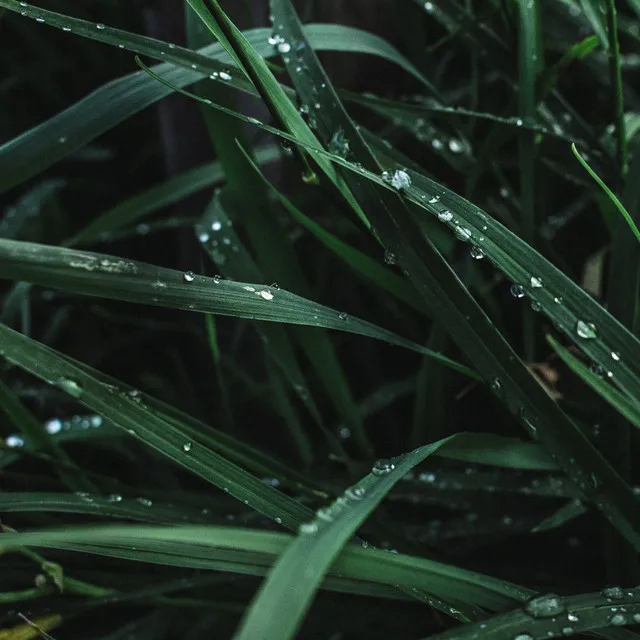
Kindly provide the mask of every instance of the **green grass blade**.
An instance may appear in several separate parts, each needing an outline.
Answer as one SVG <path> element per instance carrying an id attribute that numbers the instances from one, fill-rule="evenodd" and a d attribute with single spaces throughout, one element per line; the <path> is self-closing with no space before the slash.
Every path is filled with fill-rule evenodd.
<path id="1" fill-rule="evenodd" d="M 408 454 L 389 460 L 379 460 L 367 476 L 349 489 L 330 506 L 318 511 L 314 520 L 301 526 L 298 537 L 279 558 L 247 611 L 239 629 L 234 637 L 238 640 L 245 640 L 259 636 L 265 640 L 287 640 L 293 637 L 298 629 L 315 593 L 332 563 L 344 546 L 393 486 L 416 465 L 439 449 L 454 441 L 455 437 L 419 448 Z M 459 611 L 454 610 L 450 613 L 455 616 L 460 615 Z M 300 566 L 304 567 L 303 572 L 298 571 Z"/>
<path id="2" fill-rule="evenodd" d="M 587 172 L 604 192 L 621 214 L 635 237 L 640 243 L 640 231 L 636 225 L 632 217 L 622 203 L 590 166 L 577 149 L 573 143 L 571 148 L 574 155 Z"/>
<path id="3" fill-rule="evenodd" d="M 420 345 L 370 323 L 320 305 L 283 290 L 277 290 L 261 284 L 249 284 L 199 276 L 97 253 L 0 239 L 0 253 L 1 277 L 32 282 L 77 293 L 193 311 L 214 313 L 249 319 L 305 325 L 339 330 L 374 338 L 430 356 L 471 376 L 476 376 L 470 369 L 439 354 L 434 354 Z"/>
<path id="4" fill-rule="evenodd" d="M 81 403 L 102 415 L 126 433 L 140 440 L 169 458 L 173 462 L 186 468 L 259 511 L 291 528 L 295 528 L 300 522 L 309 519 L 311 512 L 305 507 L 260 480 L 192 438 L 189 432 L 168 421 L 143 404 L 138 393 L 123 392 L 117 387 L 106 385 L 54 351 L 0 324 L 0 354 L 7 360 L 49 383 L 65 391 Z"/>

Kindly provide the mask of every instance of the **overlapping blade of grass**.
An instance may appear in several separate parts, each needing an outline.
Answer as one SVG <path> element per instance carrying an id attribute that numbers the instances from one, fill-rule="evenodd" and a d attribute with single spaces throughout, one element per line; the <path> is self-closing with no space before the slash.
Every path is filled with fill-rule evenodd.
<path id="1" fill-rule="evenodd" d="M 299 535 L 279 558 L 248 609 L 235 638 L 245 640 L 259 636 L 265 640 L 287 640 L 295 635 L 314 596 L 329 568 L 344 546 L 393 486 L 416 465 L 440 448 L 445 448 L 451 440 L 447 439 L 415 450 L 401 457 L 376 462 L 371 473 L 350 488 L 328 507 L 318 511 L 314 520 L 301 526 Z M 449 614 L 467 621 L 475 614 L 462 605 L 462 611 L 450 607 Z M 305 568 L 301 574 L 297 569 L 301 566 Z"/>
<path id="2" fill-rule="evenodd" d="M 536 598 L 523 608 L 490 619 L 483 622 L 468 625 L 430 636 L 430 640 L 444 640 L 453 639 L 468 640 L 472 638 L 487 637 L 498 640 L 512 640 L 517 637 L 525 637 L 537 640 L 587 633 L 599 637 L 612 639 L 638 636 L 629 632 L 621 634 L 617 627 L 636 624 L 640 618 L 640 593 L 637 588 L 625 589 L 618 587 L 604 588 L 601 593 L 594 593 L 564 597 L 551 594 Z M 555 611 L 555 614 L 546 614 L 545 611 Z"/>
<path id="3" fill-rule="evenodd" d="M 532 530 L 533 533 L 538 533 L 550 530 L 559 527 L 576 518 L 588 512 L 587 506 L 579 500 L 574 499 L 569 502 L 539 523 Z"/>
<path id="4" fill-rule="evenodd" d="M 155 82 L 143 73 L 137 72 L 110 82 L 59 114 L 0 146 L 0 193 L 30 178 L 69 155 L 129 117 L 170 94 L 173 89 Z M 154 71 L 173 85 L 182 87 L 207 77 L 242 91 L 255 93 L 254 87 L 240 74 L 228 73 L 232 60 L 218 42 L 196 52 L 140 35 L 96 24 L 43 9 L 30 7 L 27 13 L 17 0 L 0 0 L 0 6 L 12 11 L 42 18 L 45 24 L 72 33 L 167 62 L 154 67 Z M 320 25 L 309 25 L 308 32 L 311 41 L 319 48 L 355 50 L 386 58 L 415 75 L 419 73 L 410 63 L 384 41 L 369 34 L 340 25 Z M 248 40 L 266 57 L 276 55 L 276 50 L 268 42 L 269 29 L 255 29 L 245 33 Z"/>
<path id="5" fill-rule="evenodd" d="M 187 171 L 131 197 L 99 215 L 64 244 L 71 247 L 90 244 L 107 235 L 111 234 L 131 225 L 162 209 L 221 181 L 224 175 L 219 163 L 208 163 L 200 167 Z M 280 157 L 281 151 L 279 147 L 271 145 L 256 150 L 256 160 L 259 165 L 268 164 Z"/>
<path id="6" fill-rule="evenodd" d="M 233 228 L 232 223 L 222 202 L 222 192 L 216 192 L 195 229 L 197 236 L 202 245 L 223 275 L 233 280 L 248 282 L 264 281 L 264 278 L 243 245 L 241 240 Z M 323 421 L 297 360 L 294 350 L 283 327 L 274 324 L 256 323 L 256 329 L 262 337 L 266 349 L 294 390 L 306 406 L 317 423 L 322 426 Z M 308 465 L 311 461 L 311 446 L 299 423 L 296 419 L 297 427 L 293 434 L 303 459 Z M 224 240 L 216 239 L 224 234 Z"/>
<path id="7" fill-rule="evenodd" d="M 48 456 L 56 465 L 56 469 L 62 481 L 72 490 L 90 490 L 92 485 L 63 449 L 50 435 L 45 428 L 3 381 L 0 379 L 0 410 L 16 428 L 21 434 L 24 444 L 32 450 L 41 452 Z"/>
<path id="8" fill-rule="evenodd" d="M 217 519 L 222 523 L 224 516 L 217 518 L 203 515 L 201 510 L 183 504 L 178 507 L 145 498 L 128 498 L 118 494 L 111 494 L 107 496 L 101 496 L 94 493 L 80 492 L 70 494 L 43 492 L 0 492 L 0 508 L 6 513 L 32 513 L 43 512 L 70 513 L 97 516 L 103 518 L 123 519 L 141 522 L 175 525 L 200 524 L 209 524 Z"/>
<path id="9" fill-rule="evenodd" d="M 636 547 L 640 547 L 640 510 L 637 500 L 629 488 L 575 425 L 565 416 L 533 377 L 428 241 L 421 238 L 398 198 L 384 195 L 383 191 L 360 191 L 360 182 L 350 182 L 388 250 L 394 254 L 432 309 L 434 316 L 446 326 L 459 346 L 500 394 L 501 399 L 534 437 L 539 438 L 549 453 Z M 321 107 L 317 114 L 318 130 L 325 138 L 341 128 L 357 161 L 374 172 L 377 162 L 342 108 L 313 52 L 299 43 L 304 40 L 304 34 L 291 5 L 284 0 L 273 0 L 271 6 L 277 31 L 298 54 L 298 65 L 302 58 L 310 71 L 305 74 L 290 73 L 298 91 L 303 96 L 315 95 Z M 432 184 L 426 193 L 422 188 L 417 203 L 434 198 L 444 206 L 442 195 L 449 195 L 442 187 L 413 172 L 392 169 L 385 178 L 410 197 L 414 183 L 420 180 Z M 449 208 L 446 217 L 460 239 L 486 246 L 480 239 L 488 222 L 474 210 L 474 229 L 466 228 Z M 528 274 L 533 280 L 532 288 L 547 291 L 541 280 L 545 270 Z M 582 324 L 572 324 L 571 333 L 577 332 L 582 340 L 593 340 L 582 328 L 589 320 L 581 319 Z M 225 20 L 218 5 L 213 4 L 216 17 Z M 457 215 L 460 211 L 457 201 L 451 208 Z M 260 82 L 263 73 L 257 73 L 254 82 Z M 497 257 L 498 266 L 508 261 Z M 444 215 L 445 206 L 435 210 Z M 375 180 L 381 184 L 386 181 L 376 176 Z M 361 174 L 368 171 L 356 169 Z"/>
<path id="10" fill-rule="evenodd" d="M 373 324 L 323 306 L 285 291 L 258 284 L 250 284 L 200 276 L 97 253 L 0 239 L 0 277 L 31 282 L 76 293 L 199 312 L 207 312 L 243 318 L 335 329 L 374 338 L 433 357 L 472 377 L 476 376 L 469 368 Z"/>
<path id="11" fill-rule="evenodd" d="M 591 387 L 633 425 L 640 429 L 640 403 L 637 398 L 632 398 L 622 393 L 600 375 L 596 374 L 551 337 L 547 337 L 549 342 L 556 352 L 569 368 Z"/>
<path id="12" fill-rule="evenodd" d="M 522 121 L 532 122 L 536 120 L 537 103 L 536 96 L 537 71 L 543 65 L 541 60 L 543 49 L 539 44 L 540 37 L 538 22 L 539 5 L 537 0 L 519 2 L 519 53 L 518 58 L 519 68 L 518 101 L 519 114 Z M 537 150 L 534 132 L 523 130 L 519 135 L 520 194 L 521 226 L 523 238 L 528 244 L 535 246 L 536 242 L 535 234 L 537 229 L 536 210 L 536 160 Z M 536 337 L 535 317 L 532 310 L 524 309 L 524 350 L 527 361 L 534 362 Z"/>
<path id="13" fill-rule="evenodd" d="M 192 439 L 190 433 L 179 426 L 165 419 L 143 403 L 138 393 L 124 392 L 116 386 L 104 384 L 58 353 L 0 324 L 0 356 L 49 383 L 67 392 L 79 402 L 106 417 L 116 426 L 155 449 L 177 464 L 185 467 L 268 517 L 273 518 L 291 528 L 310 518 L 310 510 L 260 480 L 199 442 Z"/>
<path id="14" fill-rule="evenodd" d="M 252 575 L 264 575 L 266 571 L 292 542 L 291 535 L 272 532 L 213 526 L 157 527 L 121 526 L 77 527 L 54 531 L 36 531 L 17 534 L 4 532 L 0 548 L 5 550 L 26 547 L 41 547 L 74 550 L 145 562 L 203 569 L 230 571 Z M 481 574 L 422 558 L 350 545 L 344 549 L 331 568 L 327 577 L 327 587 L 356 592 L 372 591 L 371 587 L 377 585 L 387 587 L 376 594 L 388 596 L 388 587 L 398 585 L 410 588 L 423 589 L 439 598 L 471 604 L 495 611 L 505 611 L 534 593 L 528 589 Z"/>

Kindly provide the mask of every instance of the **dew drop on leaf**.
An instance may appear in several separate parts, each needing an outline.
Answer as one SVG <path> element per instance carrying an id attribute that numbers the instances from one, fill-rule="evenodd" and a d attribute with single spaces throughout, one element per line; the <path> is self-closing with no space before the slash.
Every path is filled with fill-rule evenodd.
<path id="1" fill-rule="evenodd" d="M 531 276 L 530 281 L 530 286 L 533 288 L 541 288 L 543 287 L 543 283 L 541 279 L 535 276 Z"/>
<path id="2" fill-rule="evenodd" d="M 598 335 L 597 331 L 597 327 L 593 323 L 582 321 L 584 320 L 578 320 L 576 324 L 576 332 L 577 336 L 583 339 L 587 340 L 596 339 Z"/>
<path id="3" fill-rule="evenodd" d="M 535 618 L 547 618 L 556 616 L 562 614 L 566 609 L 565 601 L 562 597 L 555 594 L 548 594 L 542 596 L 536 597 L 528 601 L 524 608 L 526 613 Z"/>
<path id="4" fill-rule="evenodd" d="M 485 255 L 482 249 L 478 248 L 480 247 L 473 246 L 470 250 L 470 254 L 473 259 L 475 260 L 479 260 L 483 259 Z"/>
<path id="5" fill-rule="evenodd" d="M 22 437 L 18 435 L 14 434 L 6 437 L 4 442 L 7 447 L 12 448 L 20 448 L 24 446 L 24 441 Z"/>
<path id="6" fill-rule="evenodd" d="M 194 281 L 195 279 L 195 275 L 192 271 L 188 271 L 183 274 L 183 278 L 186 283 L 190 283 Z"/>
<path id="7" fill-rule="evenodd" d="M 55 384 L 61 389 L 73 397 L 78 398 L 82 396 L 83 391 L 81 385 L 72 379 L 63 377 L 57 380 Z"/>
<path id="8" fill-rule="evenodd" d="M 523 286 L 519 284 L 513 284 L 510 289 L 510 292 L 513 297 L 518 298 L 522 298 L 525 296 L 525 292 Z"/>
<path id="9" fill-rule="evenodd" d="M 384 262 L 389 265 L 394 265 L 397 263 L 397 259 L 394 253 L 393 253 L 389 251 L 385 251 L 384 256 Z"/>
<path id="10" fill-rule="evenodd" d="M 391 472 L 395 469 L 395 464 L 391 461 L 387 459 L 379 459 L 374 465 L 372 469 L 372 474 L 378 476 L 382 476 L 387 474 Z"/>
<path id="11" fill-rule="evenodd" d="M 452 220 L 453 218 L 453 213 L 449 210 L 445 210 L 440 212 L 437 214 L 438 219 L 442 222 L 448 222 Z"/>

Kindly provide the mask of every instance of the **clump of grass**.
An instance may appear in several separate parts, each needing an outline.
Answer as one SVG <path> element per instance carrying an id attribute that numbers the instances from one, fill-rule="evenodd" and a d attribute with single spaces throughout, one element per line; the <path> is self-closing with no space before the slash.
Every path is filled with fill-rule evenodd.
<path id="1" fill-rule="evenodd" d="M 14 55 L 9 62 L 0 163 L 0 193 L 6 208 L 0 224 L 0 275 L 5 281 L 0 311 L 2 449 L 0 627 L 7 637 L 173 638 L 440 637 L 531 640 L 585 633 L 619 639 L 622 627 L 640 624 L 639 570 L 640 519 L 633 462 L 640 419 L 640 342 L 637 337 L 639 104 L 634 85 L 640 14 L 637 2 L 410 2 L 394 7 L 401 33 L 320 22 L 314 3 L 270 0 L 270 25 L 252 24 L 217 0 L 188 0 L 180 19 L 187 37 L 178 44 L 164 39 L 162 25 L 176 18 L 159 13 L 145 36 L 136 12 L 117 3 L 73 15 L 12 0 L 1 0 L 3 33 Z M 377 93 L 335 84 L 336 60 L 349 61 Z M 70 64 L 85 97 L 78 99 L 64 67 Z M 43 73 L 51 91 L 40 106 Z M 159 122 L 149 117 L 153 104 L 162 110 Z"/>

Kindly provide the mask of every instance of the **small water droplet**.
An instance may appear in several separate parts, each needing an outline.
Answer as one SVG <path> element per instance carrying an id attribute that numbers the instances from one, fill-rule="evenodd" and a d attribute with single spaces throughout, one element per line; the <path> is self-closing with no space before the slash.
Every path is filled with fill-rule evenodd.
<path id="1" fill-rule="evenodd" d="M 189 442 L 185 442 L 182 446 L 182 448 L 185 453 L 189 453 L 191 451 L 192 447 L 192 443 L 188 441 Z"/>
<path id="2" fill-rule="evenodd" d="M 394 265 L 397 263 L 397 259 L 394 253 L 391 252 L 387 250 L 384 254 L 384 262 L 389 265 Z"/>
<path id="3" fill-rule="evenodd" d="M 300 534 L 308 535 L 312 535 L 318 532 L 318 525 L 314 522 L 310 522 L 308 523 L 304 523 L 300 525 L 298 530 Z"/>
<path id="4" fill-rule="evenodd" d="M 219 284 L 222 279 L 222 276 L 220 275 L 215 275 L 213 278 L 214 285 L 215 284 Z"/>
<path id="5" fill-rule="evenodd" d="M 346 321 L 348 318 L 348 314 L 344 312 L 340 312 L 338 317 L 339 317 L 340 320 Z"/>
<path id="6" fill-rule="evenodd" d="M 152 500 L 148 498 L 143 497 L 139 497 L 135 500 L 137 500 L 137 502 L 146 507 L 151 507 L 153 504 Z"/>
<path id="7" fill-rule="evenodd" d="M 535 276 L 531 276 L 530 281 L 530 286 L 533 288 L 541 288 L 543 287 L 543 283 L 541 279 Z"/>
<path id="8" fill-rule="evenodd" d="M 5 438 L 5 445 L 10 448 L 20 448 L 24 446 L 24 440 L 21 436 L 16 434 L 12 434 Z"/>
<path id="9" fill-rule="evenodd" d="M 521 633 L 514 636 L 513 640 L 534 640 L 533 636 L 527 633 Z"/>
<path id="10" fill-rule="evenodd" d="M 43 17 L 39 16 L 40 17 L 36 17 L 36 22 L 40 23 L 44 23 L 45 21 L 45 19 Z"/>
<path id="11" fill-rule="evenodd" d="M 265 300 L 270 301 L 274 299 L 274 294 L 267 290 L 263 290 L 256 292 L 256 296 L 257 295 Z"/>
<path id="12" fill-rule="evenodd" d="M 232 78 L 232 76 L 228 73 L 224 71 L 221 71 L 219 74 L 220 79 L 227 81 L 230 81 Z"/>
<path id="13" fill-rule="evenodd" d="M 579 337 L 586 340 L 594 339 L 598 337 L 597 328 L 593 323 L 582 321 L 584 320 L 578 320 L 576 326 L 576 332 Z"/>
<path id="14" fill-rule="evenodd" d="M 45 424 L 45 429 L 48 434 L 53 435 L 59 433 L 62 429 L 62 422 L 59 418 L 54 418 L 49 420 Z"/>
<path id="15" fill-rule="evenodd" d="M 445 210 L 443 211 L 439 211 L 437 215 L 438 219 L 442 222 L 448 222 L 452 220 L 453 218 L 453 213 L 449 210 Z"/>
<path id="16" fill-rule="evenodd" d="M 403 169 L 397 169 L 391 172 L 387 171 L 383 172 L 382 177 L 383 180 L 399 191 L 408 189 L 411 185 L 411 179 L 408 173 Z"/>
<path id="17" fill-rule="evenodd" d="M 183 274 L 183 278 L 186 283 L 190 283 L 194 281 L 195 279 L 195 275 L 192 271 L 188 271 Z"/>
<path id="18" fill-rule="evenodd" d="M 391 472 L 395 469 L 395 464 L 391 461 L 387 459 L 379 459 L 374 465 L 372 469 L 372 474 L 378 476 L 382 476 L 387 474 Z"/>
<path id="19" fill-rule="evenodd" d="M 449 141 L 448 146 L 451 152 L 454 153 L 460 153 L 464 150 L 464 146 L 463 145 L 459 140 L 455 138 L 451 138 Z"/>
<path id="20" fill-rule="evenodd" d="M 121 495 L 117 494 L 112 494 L 108 496 L 108 502 L 113 503 L 118 503 L 122 501 L 123 499 Z"/>
<path id="21" fill-rule="evenodd" d="M 568 621 L 571 622 L 575 623 L 579 621 L 579 616 L 575 614 L 570 612 L 567 617 Z"/>
<path id="22" fill-rule="evenodd" d="M 619 600 L 624 598 L 624 592 L 622 588 L 618 586 L 611 586 L 603 589 L 601 593 L 606 598 L 610 600 Z"/>
<path id="23" fill-rule="evenodd" d="M 611 352 L 610 357 L 615 361 L 620 361 L 620 357 L 619 353 L 615 352 Z"/>
<path id="24" fill-rule="evenodd" d="M 454 231 L 455 234 L 458 239 L 464 242 L 466 242 L 470 240 L 472 236 L 471 230 L 465 227 L 459 226 L 455 226 Z"/>
<path id="25" fill-rule="evenodd" d="M 61 389 L 70 395 L 75 398 L 81 398 L 83 391 L 81 385 L 75 381 L 71 379 L 62 377 L 56 381 L 56 385 Z"/>
<path id="26" fill-rule="evenodd" d="M 99 23 L 95 25 L 98 30 L 104 30 L 106 28 L 104 24 L 100 23 Z"/>
<path id="27" fill-rule="evenodd" d="M 562 614 L 566 609 L 566 605 L 563 598 L 555 594 L 549 594 L 536 597 L 527 602 L 524 608 L 526 613 L 535 618 L 547 618 L 556 616 Z"/>
<path id="28" fill-rule="evenodd" d="M 350 438 L 351 436 L 351 431 L 348 427 L 344 426 L 342 426 L 339 431 L 339 435 L 341 439 L 345 440 Z"/>
<path id="29" fill-rule="evenodd" d="M 613 615 L 610 620 L 610 623 L 614 626 L 622 626 L 626 624 L 627 624 L 627 622 L 626 617 L 622 614 L 617 614 Z"/>
<path id="30" fill-rule="evenodd" d="M 502 391 L 502 383 L 499 378 L 494 378 L 491 383 L 491 389 L 495 392 L 493 393 L 500 394 Z"/>
<path id="31" fill-rule="evenodd" d="M 358 501 L 362 499 L 366 493 L 364 488 L 357 487 L 349 488 L 345 491 L 345 496 L 350 499 Z"/>
<path id="32" fill-rule="evenodd" d="M 574 633 L 574 629 L 570 626 L 566 626 L 562 628 L 562 634 L 566 636 L 572 635 Z"/>
<path id="33" fill-rule="evenodd" d="M 513 297 L 518 298 L 523 298 L 525 295 L 524 287 L 522 285 L 518 284 L 513 284 L 510 289 L 510 292 Z"/>
<path id="34" fill-rule="evenodd" d="M 471 257 L 475 260 L 479 260 L 483 259 L 485 255 L 482 249 L 478 247 L 474 246 L 470 248 L 470 253 Z"/>

